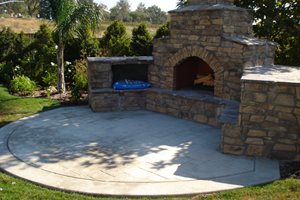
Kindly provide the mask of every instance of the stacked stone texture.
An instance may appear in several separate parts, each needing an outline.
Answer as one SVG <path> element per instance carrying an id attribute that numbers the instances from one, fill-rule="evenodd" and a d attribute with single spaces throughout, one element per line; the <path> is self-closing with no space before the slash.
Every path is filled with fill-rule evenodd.
<path id="1" fill-rule="evenodd" d="M 211 125 L 216 127 L 220 127 L 221 123 L 219 122 L 218 117 L 222 111 L 224 106 L 221 99 L 219 102 L 213 102 L 205 100 L 206 99 L 201 100 L 191 97 L 181 96 L 175 95 L 171 93 L 160 90 L 159 91 L 153 90 L 149 90 L 146 94 L 146 109 L 152 111 L 162 113 L 174 116 L 180 118 L 191 120 L 197 122 Z"/>
<path id="2" fill-rule="evenodd" d="M 153 85 L 152 89 L 133 91 L 115 91 L 111 88 L 113 79 L 112 64 L 126 64 L 126 58 L 110 58 L 104 62 L 89 60 L 89 100 L 91 108 L 95 111 L 116 111 L 145 109 L 216 126 L 222 126 L 222 133 L 221 150 L 225 153 L 239 155 L 262 156 L 285 160 L 300 160 L 300 84 L 292 81 L 279 82 L 269 76 L 269 82 L 253 78 L 240 80 L 246 67 L 273 66 L 276 46 L 274 43 L 253 38 L 252 33 L 252 17 L 249 11 L 244 9 L 235 7 L 232 0 L 190 0 L 191 5 L 180 10 L 171 11 L 171 36 L 154 41 L 153 61 L 142 62 L 138 59 L 127 58 L 131 64 L 149 64 L 148 73 L 148 81 Z M 175 87 L 174 67 L 189 57 L 199 57 L 209 65 L 214 72 L 215 82 L 214 93 L 215 97 L 199 97 L 182 95 L 173 91 Z M 238 112 L 239 106 L 227 107 L 234 102 L 233 100 L 240 100 L 240 111 Z"/>
<path id="3" fill-rule="evenodd" d="M 242 138 L 245 138 L 245 150 L 247 155 L 264 156 L 268 156 L 276 159 L 291 160 L 300 160 L 300 89 L 299 84 L 287 83 L 270 83 L 250 81 L 244 81 L 242 87 L 243 87 L 241 105 L 241 130 Z"/>
<path id="4" fill-rule="evenodd" d="M 221 124 L 218 119 L 219 116 L 227 102 L 222 99 L 213 97 L 209 98 L 205 95 L 194 95 L 196 94 L 188 95 L 182 94 L 175 91 L 157 88 L 153 88 L 144 90 L 132 90 L 118 91 L 112 89 L 113 72 L 112 69 L 113 65 L 128 64 L 151 64 L 152 60 L 142 62 L 137 59 L 134 60 L 130 58 L 113 58 L 110 60 L 109 58 L 99 59 L 95 61 L 89 60 L 88 72 L 89 84 L 89 103 L 93 111 L 98 112 L 121 111 L 148 110 L 166 114 L 181 118 L 192 120 L 201 123 L 209 124 L 220 128 Z M 155 73 L 160 74 L 160 71 Z"/>
<path id="5" fill-rule="evenodd" d="M 160 39 L 155 41 L 153 53 L 154 59 L 154 65 L 151 66 L 149 72 L 149 81 L 156 87 L 168 89 L 174 89 L 174 67 L 188 57 L 196 56 L 204 60 L 214 70 L 216 82 L 215 89 L 215 96 L 221 97 L 226 99 L 239 100 L 240 96 L 241 86 L 240 80 L 244 66 L 250 63 L 257 63 L 266 64 L 266 62 L 272 62 L 274 57 L 274 44 L 270 44 L 265 42 L 249 42 L 252 37 L 252 14 L 247 10 L 233 6 L 232 1 L 194 1 L 191 6 L 180 10 L 171 11 L 171 32 L 170 37 Z M 243 42 L 236 40 L 241 36 L 245 37 Z M 225 4 L 216 6 L 212 5 L 217 3 Z"/>

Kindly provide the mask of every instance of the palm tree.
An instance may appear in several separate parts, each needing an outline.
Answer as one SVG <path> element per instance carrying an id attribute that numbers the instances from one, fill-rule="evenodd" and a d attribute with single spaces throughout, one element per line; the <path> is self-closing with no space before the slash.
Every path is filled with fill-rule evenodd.
<path id="1" fill-rule="evenodd" d="M 89 0 L 49 0 L 52 13 L 51 12 L 51 16 L 54 21 L 56 25 L 56 31 L 58 38 L 57 56 L 58 74 L 58 81 L 57 88 L 60 93 L 64 93 L 66 90 L 64 75 L 64 54 L 65 42 L 67 38 L 72 37 L 79 36 L 77 35 L 81 33 L 78 30 L 82 29 L 83 24 L 87 29 L 94 31 L 99 23 L 101 18 L 101 10 L 93 3 Z"/>

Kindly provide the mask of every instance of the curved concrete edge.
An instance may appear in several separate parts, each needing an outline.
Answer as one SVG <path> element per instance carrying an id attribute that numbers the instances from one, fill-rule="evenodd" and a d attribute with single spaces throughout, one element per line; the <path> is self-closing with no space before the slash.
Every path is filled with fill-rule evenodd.
<path id="1" fill-rule="evenodd" d="M 6 172 L 12 175 L 49 188 L 58 189 L 63 191 L 94 195 L 117 196 L 172 196 L 191 195 L 203 193 L 209 193 L 241 188 L 247 186 L 261 184 L 273 181 L 280 178 L 279 169 L 279 165 L 277 161 L 272 161 L 267 159 L 259 158 L 256 159 L 255 167 L 255 171 L 233 176 L 214 179 L 212 180 L 197 180 L 189 181 L 167 182 L 132 183 L 124 182 L 107 182 L 91 180 L 86 180 L 69 177 L 45 171 L 27 164 L 19 160 L 11 154 L 7 146 L 7 140 L 10 134 L 20 125 L 24 123 L 24 120 L 35 118 L 41 114 L 38 114 L 12 123 L 0 129 L 0 168 Z"/>

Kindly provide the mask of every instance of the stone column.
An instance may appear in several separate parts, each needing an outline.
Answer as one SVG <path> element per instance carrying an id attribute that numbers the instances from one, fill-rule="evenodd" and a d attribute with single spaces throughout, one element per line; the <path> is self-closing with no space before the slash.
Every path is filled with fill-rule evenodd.
<path id="1" fill-rule="evenodd" d="M 190 5 L 201 4 L 212 4 L 210 5 L 217 4 L 233 4 L 234 2 L 234 0 L 190 0 L 189 3 Z"/>

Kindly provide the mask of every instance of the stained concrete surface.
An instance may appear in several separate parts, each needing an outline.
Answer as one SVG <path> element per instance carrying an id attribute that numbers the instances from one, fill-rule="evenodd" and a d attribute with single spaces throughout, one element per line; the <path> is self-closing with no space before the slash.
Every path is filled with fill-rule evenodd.
<path id="1" fill-rule="evenodd" d="M 221 129 L 148 111 L 94 113 L 87 107 L 70 107 L 68 108 L 61 108 L 39 114 L 8 125 L 0 129 L 0 168 L 16 176 L 44 185 L 64 190 L 92 194 L 136 196 L 177 195 L 204 193 L 238 188 L 250 185 L 265 183 L 279 178 L 279 171 L 278 162 L 260 158 L 241 157 L 222 154 L 219 149 Z"/>

